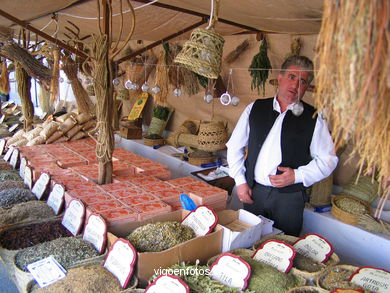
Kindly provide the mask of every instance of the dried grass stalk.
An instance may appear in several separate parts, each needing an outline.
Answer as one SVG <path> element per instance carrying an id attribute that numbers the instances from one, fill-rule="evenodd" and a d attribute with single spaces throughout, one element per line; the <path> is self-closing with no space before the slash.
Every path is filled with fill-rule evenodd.
<path id="1" fill-rule="evenodd" d="M 32 128 L 34 113 L 34 109 L 33 104 L 31 100 L 30 90 L 31 86 L 31 78 L 26 71 L 19 62 L 16 62 L 15 71 L 16 78 L 18 89 L 18 93 L 21 100 L 22 108 L 22 113 L 24 117 L 24 130 L 27 131 L 31 130 Z"/>
<path id="2" fill-rule="evenodd" d="M 336 144 L 337 148 L 341 146 L 350 139 L 354 141 L 354 149 L 352 154 L 357 153 L 360 157 L 360 173 L 366 173 L 373 168 L 378 168 L 380 181 L 390 179 L 390 90 L 389 77 L 390 73 L 389 28 L 389 0 L 361 0 L 351 1 L 343 0 L 341 1 L 325 1 L 322 25 L 317 44 L 318 55 L 317 60 L 319 70 L 316 79 L 317 91 L 315 104 L 319 110 L 323 110 L 332 122 L 331 132 Z"/>
<path id="3" fill-rule="evenodd" d="M 38 97 L 39 104 L 41 109 L 42 109 L 43 113 L 50 113 L 52 112 L 52 108 L 50 104 L 50 92 L 47 90 L 46 90 L 44 86 L 40 86 Z"/>
<path id="4" fill-rule="evenodd" d="M 4 57 L 2 64 L 2 69 L 0 79 L 0 92 L 1 92 L 5 94 L 9 94 L 10 89 L 9 80 L 8 70 L 7 67 L 6 60 Z"/>
<path id="5" fill-rule="evenodd" d="M 230 64 L 237 60 L 242 53 L 249 48 L 249 41 L 247 40 L 245 40 L 239 45 L 224 58 L 224 61 L 228 64 Z"/>
<path id="6" fill-rule="evenodd" d="M 155 84 L 155 85 L 160 87 L 160 91 L 158 94 L 154 94 L 155 102 L 157 104 L 159 104 L 165 106 L 167 103 L 167 99 L 169 84 L 168 85 L 169 77 L 169 73 L 168 68 L 166 62 L 167 55 L 165 50 L 162 50 L 159 55 L 158 60 L 158 66 L 156 67 Z"/>
<path id="7" fill-rule="evenodd" d="M 53 59 L 53 63 L 52 76 L 50 87 L 50 103 L 53 104 L 59 97 L 59 74 L 60 76 L 59 70 L 60 52 L 58 47 L 54 47 L 52 50 Z"/>

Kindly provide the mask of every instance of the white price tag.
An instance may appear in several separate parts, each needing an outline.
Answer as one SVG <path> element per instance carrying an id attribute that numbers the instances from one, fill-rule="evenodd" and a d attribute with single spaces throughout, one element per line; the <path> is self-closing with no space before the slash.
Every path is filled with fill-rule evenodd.
<path id="1" fill-rule="evenodd" d="M 9 132 L 13 132 L 19 125 L 20 124 L 15 124 L 10 127 L 9 126 L 9 130 L 8 128 Z"/>
<path id="2" fill-rule="evenodd" d="M 189 213 L 182 222 L 182 224 L 192 228 L 197 236 L 203 236 L 207 234 L 212 231 L 216 224 L 217 224 L 218 218 L 214 211 L 206 206 L 202 205 L 203 206 L 198 206 L 195 210 Z"/>
<path id="3" fill-rule="evenodd" d="M 319 235 L 312 233 L 306 235 L 303 238 L 296 241 L 293 246 L 295 251 L 315 261 L 325 263 L 330 257 L 334 250 L 331 244 L 326 239 Z"/>
<path id="4" fill-rule="evenodd" d="M 7 151 L 3 158 L 4 160 L 4 161 L 8 162 L 9 161 L 14 150 L 15 149 L 11 146 L 10 146 Z"/>
<path id="5" fill-rule="evenodd" d="M 122 287 L 125 288 L 130 280 L 134 270 L 134 266 L 137 256 L 137 254 L 133 246 L 127 241 L 123 239 L 118 238 L 112 246 L 105 259 L 103 266 L 113 274 L 119 281 Z"/>
<path id="6" fill-rule="evenodd" d="M 66 271 L 54 258 L 53 256 L 48 256 L 50 257 L 45 258 L 33 263 L 27 265 L 27 268 L 30 272 L 39 285 L 39 286 L 43 288 L 65 277 Z"/>
<path id="7" fill-rule="evenodd" d="M 0 142 L 0 155 L 2 155 L 4 151 L 6 143 L 5 139 L 1 139 Z"/>
<path id="8" fill-rule="evenodd" d="M 252 257 L 252 258 L 256 260 L 267 264 L 275 268 L 281 272 L 285 273 L 289 272 L 293 264 L 293 260 L 296 253 L 293 247 L 290 245 L 281 241 L 275 240 L 268 240 L 261 245 L 256 251 Z"/>
<path id="9" fill-rule="evenodd" d="M 21 160 L 19 169 L 19 173 L 20 177 L 24 179 L 24 175 L 26 164 L 27 166 L 27 161 L 25 157 L 22 157 Z"/>
<path id="10" fill-rule="evenodd" d="M 92 213 L 89 217 L 86 223 L 85 228 L 83 235 L 83 239 L 88 241 L 93 244 L 96 249 L 101 253 L 103 253 L 105 247 L 107 236 L 107 227 L 106 223 L 102 217 L 98 214 L 96 214 Z"/>
<path id="11" fill-rule="evenodd" d="M 241 290 L 245 290 L 248 285 L 248 280 L 251 274 L 251 268 L 249 264 L 238 256 L 227 253 L 224 253 L 212 264 L 210 274 L 211 278 L 218 281 L 227 286 L 237 288 Z"/>
<path id="12" fill-rule="evenodd" d="M 61 209 L 64 204 L 64 194 L 65 190 L 63 186 L 60 184 L 55 184 L 52 190 L 49 195 L 47 202 L 48 205 L 52 208 L 56 215 L 58 215 Z"/>
<path id="13" fill-rule="evenodd" d="M 50 175 L 46 173 L 42 173 L 38 179 L 35 183 L 31 191 L 36 196 L 38 200 L 41 199 L 45 192 L 49 184 L 50 180 Z"/>
<path id="14" fill-rule="evenodd" d="M 2 115 L 0 119 L 0 124 L 2 124 L 3 123 L 5 119 L 5 115 Z"/>
<path id="15" fill-rule="evenodd" d="M 68 230 L 75 236 L 79 234 L 81 227 L 82 226 L 85 213 L 85 207 L 83 203 L 78 199 L 72 199 L 69 204 L 66 210 L 65 211 L 62 221 L 62 225 Z"/>
<path id="16" fill-rule="evenodd" d="M 32 188 L 33 181 L 32 178 L 32 172 L 31 167 L 27 166 L 25 167 L 24 176 L 24 183 L 28 186 L 31 191 Z"/>
<path id="17" fill-rule="evenodd" d="M 182 280 L 179 277 L 171 275 L 162 275 L 157 278 L 150 284 L 148 286 L 145 290 L 145 293 L 189 293 L 190 291 L 188 285 Z"/>
<path id="18" fill-rule="evenodd" d="M 14 149 L 13 153 L 12 154 L 10 159 L 10 163 L 14 169 L 16 168 L 18 163 L 19 157 L 19 151 L 18 149 Z"/>
<path id="19" fill-rule="evenodd" d="M 383 269 L 376 268 L 370 267 L 360 267 L 351 277 L 351 282 L 363 288 L 374 292 L 383 293 L 390 293 L 390 272 Z"/>

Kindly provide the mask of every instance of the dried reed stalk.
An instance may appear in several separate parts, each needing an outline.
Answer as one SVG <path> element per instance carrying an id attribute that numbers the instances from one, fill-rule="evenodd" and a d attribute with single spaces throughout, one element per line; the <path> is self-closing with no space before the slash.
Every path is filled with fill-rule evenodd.
<path id="1" fill-rule="evenodd" d="M 59 97 L 59 79 L 60 71 L 59 73 L 60 52 L 59 48 L 55 46 L 52 50 L 53 62 L 52 75 L 50 87 L 50 103 L 53 104 Z"/>
<path id="2" fill-rule="evenodd" d="M 155 102 L 156 104 L 160 104 L 161 105 L 166 106 L 167 102 L 167 98 L 169 86 L 168 81 L 169 81 L 168 68 L 166 62 L 167 55 L 165 50 L 161 50 L 161 51 L 158 58 L 158 63 L 156 68 L 155 81 L 155 85 L 160 87 L 160 93 L 156 94 L 154 94 Z"/>
<path id="3" fill-rule="evenodd" d="M 388 180 L 390 176 L 390 87 L 389 78 L 390 72 L 389 27 L 389 0 L 359 0 L 353 1 L 343 0 L 341 1 L 324 1 L 324 8 L 323 19 L 317 45 L 317 60 L 319 70 L 316 79 L 317 91 L 315 103 L 319 110 L 323 110 L 332 122 L 331 132 L 337 148 L 351 139 L 355 143 L 352 155 L 357 153 L 361 158 L 359 164 L 360 168 L 359 173 L 367 173 L 371 168 L 378 169 L 379 175 L 379 181 Z M 387 194 L 386 189 L 382 194 Z"/>
<path id="4" fill-rule="evenodd" d="M 52 108 L 50 102 L 50 92 L 47 90 L 46 90 L 44 86 L 40 86 L 38 97 L 38 99 L 40 107 L 41 108 L 43 113 L 50 113 L 52 112 Z"/>
<path id="5" fill-rule="evenodd" d="M 230 64 L 237 60 L 242 53 L 249 48 L 249 41 L 247 40 L 245 40 L 239 45 L 224 58 L 224 61 L 228 64 Z"/>
<path id="6" fill-rule="evenodd" d="M 0 92 L 4 93 L 5 94 L 9 94 L 10 89 L 9 80 L 9 76 L 6 61 L 6 60 L 4 57 L 2 64 L 2 69 L 0 79 Z"/>
<path id="7" fill-rule="evenodd" d="M 15 69 L 15 73 L 18 89 L 18 94 L 19 94 L 22 106 L 22 113 L 24 117 L 24 129 L 26 132 L 32 129 L 34 113 L 34 108 L 31 99 L 30 91 L 31 87 L 31 78 L 26 71 L 19 62 L 16 62 Z"/>

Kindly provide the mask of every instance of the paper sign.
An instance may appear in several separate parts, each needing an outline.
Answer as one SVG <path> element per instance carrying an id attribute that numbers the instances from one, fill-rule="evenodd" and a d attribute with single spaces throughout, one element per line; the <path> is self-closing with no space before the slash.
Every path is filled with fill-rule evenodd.
<path id="1" fill-rule="evenodd" d="M 68 230 L 75 236 L 80 232 L 84 217 L 85 213 L 85 208 L 83 203 L 78 199 L 72 199 L 69 204 L 66 210 L 65 211 L 62 221 L 62 225 Z"/>
<path id="2" fill-rule="evenodd" d="M 10 159 L 14 149 L 13 147 L 9 147 L 6 153 L 3 158 L 4 160 L 4 161 L 8 162 Z"/>
<path id="3" fill-rule="evenodd" d="M 3 154 L 6 143 L 5 139 L 1 139 L 0 142 L 0 155 L 2 155 Z"/>
<path id="4" fill-rule="evenodd" d="M 43 288 L 65 277 L 66 271 L 54 258 L 53 256 L 48 256 L 50 257 L 45 258 L 33 263 L 27 265 L 27 268 L 30 272 L 39 285 L 39 286 Z"/>
<path id="5" fill-rule="evenodd" d="M 203 236 L 207 234 L 212 231 L 216 224 L 217 224 L 218 218 L 214 211 L 203 205 L 196 208 L 195 211 L 189 213 L 182 222 L 182 224 L 192 228 L 197 236 Z"/>
<path id="6" fill-rule="evenodd" d="M 16 124 L 12 125 L 11 127 L 9 127 L 8 131 L 11 132 L 13 132 L 19 125 L 20 124 Z"/>
<path id="7" fill-rule="evenodd" d="M 25 167 L 24 176 L 24 183 L 29 187 L 30 191 L 32 187 L 32 172 L 31 167 L 27 166 Z"/>
<path id="8" fill-rule="evenodd" d="M 46 173 L 42 173 L 38 179 L 35 183 L 31 191 L 36 196 L 38 200 L 41 199 L 47 188 L 50 181 L 50 175 Z"/>
<path id="9" fill-rule="evenodd" d="M 188 285 L 184 283 L 184 281 L 179 278 L 179 277 L 171 275 L 162 275 L 157 278 L 150 284 L 148 286 L 145 290 L 145 293 L 189 293 L 190 291 Z"/>
<path id="10" fill-rule="evenodd" d="M 18 149 L 14 149 L 14 151 L 13 151 L 10 159 L 10 163 L 14 169 L 16 168 L 18 163 L 19 157 L 19 151 Z"/>
<path id="11" fill-rule="evenodd" d="M 383 269 L 376 268 L 372 267 L 361 267 L 353 273 L 351 277 L 350 282 L 370 291 L 381 293 L 390 293 L 390 272 Z"/>
<path id="12" fill-rule="evenodd" d="M 296 241 L 293 246 L 296 252 L 315 261 L 325 263 L 329 258 L 334 251 L 333 247 L 326 239 L 319 235 L 310 233 L 301 239 Z"/>
<path id="13" fill-rule="evenodd" d="M 20 177 L 24 179 L 24 175 L 26 164 L 27 166 L 27 161 L 25 157 L 22 157 L 21 160 L 19 169 L 19 173 Z"/>
<path id="14" fill-rule="evenodd" d="M 251 274 L 251 268 L 247 262 L 238 256 L 227 253 L 224 253 L 212 264 L 210 274 L 211 278 L 218 281 L 227 286 L 237 288 L 241 290 L 245 290 L 248 285 L 248 280 Z"/>
<path id="15" fill-rule="evenodd" d="M 99 252 L 101 255 L 103 252 L 105 247 L 107 236 L 107 226 L 104 220 L 100 215 L 92 213 L 89 217 L 85 226 L 85 229 L 83 235 L 83 239 L 88 241 L 94 245 L 94 246 Z"/>
<path id="16" fill-rule="evenodd" d="M 292 267 L 296 252 L 292 246 L 284 242 L 276 240 L 268 240 L 261 245 L 255 252 L 252 258 L 256 260 L 267 264 L 271 266 L 284 273 L 288 273 Z"/>
<path id="17" fill-rule="evenodd" d="M 134 270 L 134 266 L 137 256 L 136 250 L 134 248 L 129 242 L 119 237 L 111 247 L 105 259 L 103 266 L 113 274 L 119 281 L 122 287 L 122 288 L 126 288 L 128 283 L 129 282 Z"/>
<path id="18" fill-rule="evenodd" d="M 148 99 L 149 95 L 147 92 L 143 92 L 139 98 L 134 104 L 128 116 L 128 120 L 135 120 L 140 117 L 140 116 L 145 105 Z"/>
<path id="19" fill-rule="evenodd" d="M 52 190 L 49 195 L 47 202 L 47 203 L 53 210 L 56 216 L 57 215 L 58 215 L 61 209 L 64 204 L 64 194 L 65 190 L 63 186 L 60 184 L 55 184 Z"/>

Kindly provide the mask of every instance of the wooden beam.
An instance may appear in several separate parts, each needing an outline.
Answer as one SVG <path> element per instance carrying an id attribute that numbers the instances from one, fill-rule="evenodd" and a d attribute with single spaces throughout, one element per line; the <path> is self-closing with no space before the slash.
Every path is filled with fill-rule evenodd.
<path id="1" fill-rule="evenodd" d="M 55 44 L 63 49 L 64 49 L 81 57 L 82 58 L 86 59 L 88 56 L 82 52 L 64 43 L 59 40 L 54 38 L 39 30 L 35 28 L 23 21 L 15 17 L 0 9 L 0 16 L 2 16 L 21 26 L 30 31 Z"/>
<path id="2" fill-rule="evenodd" d="M 164 38 L 158 41 L 152 43 L 147 46 L 119 59 L 115 62 L 116 64 L 117 65 L 142 53 L 153 48 L 166 42 L 178 36 L 196 28 L 203 24 L 207 22 L 207 18 L 202 18 L 202 20 L 186 28 Z"/>
<path id="3" fill-rule="evenodd" d="M 154 2 L 156 3 L 149 4 L 151 5 L 176 11 L 205 18 L 209 18 L 210 16 L 209 15 L 190 10 L 170 5 L 158 2 Z M 218 22 L 224 23 L 227 24 L 234 26 L 239 27 L 246 30 L 259 32 L 261 30 L 251 27 L 231 21 L 221 18 L 218 17 Z M 132 1 L 143 3 L 148 3 L 151 1 L 147 0 L 134 0 Z"/>

